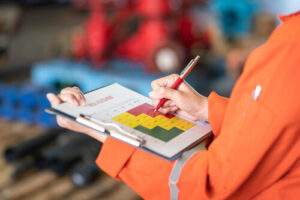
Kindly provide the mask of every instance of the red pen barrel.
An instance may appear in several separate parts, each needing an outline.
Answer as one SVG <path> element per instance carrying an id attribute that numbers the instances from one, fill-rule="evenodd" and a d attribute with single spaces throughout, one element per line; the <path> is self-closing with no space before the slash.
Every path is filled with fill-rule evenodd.
<path id="1" fill-rule="evenodd" d="M 183 80 L 181 77 L 178 77 L 176 81 L 175 81 L 171 87 L 173 89 L 175 89 L 180 85 Z"/>

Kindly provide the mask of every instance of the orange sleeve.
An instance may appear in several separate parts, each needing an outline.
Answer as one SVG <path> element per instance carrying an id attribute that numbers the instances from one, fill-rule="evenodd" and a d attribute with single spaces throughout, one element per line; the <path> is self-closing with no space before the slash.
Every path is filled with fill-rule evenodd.
<path id="1" fill-rule="evenodd" d="M 127 183 L 132 189 L 145 199 L 169 199 L 169 192 L 168 181 L 169 175 L 172 169 L 173 163 L 160 158 L 142 150 L 137 149 L 134 147 L 109 137 L 108 137 L 104 143 L 96 161 L 96 163 L 100 168 L 111 176 L 117 179 L 120 179 Z"/>
<path id="2" fill-rule="evenodd" d="M 116 140 L 110 137 L 107 137 L 107 138 L 103 145 L 96 161 L 97 165 L 101 167 L 102 170 L 111 176 L 115 178 L 119 178 L 117 177 L 121 170 L 137 148 L 134 147 L 126 144 L 122 142 Z"/>
<path id="3" fill-rule="evenodd" d="M 218 136 L 220 132 L 222 125 L 228 102 L 229 101 L 228 98 L 222 97 L 218 95 L 214 92 L 213 92 L 209 95 L 208 100 L 208 120 L 213 132 L 214 136 Z"/>

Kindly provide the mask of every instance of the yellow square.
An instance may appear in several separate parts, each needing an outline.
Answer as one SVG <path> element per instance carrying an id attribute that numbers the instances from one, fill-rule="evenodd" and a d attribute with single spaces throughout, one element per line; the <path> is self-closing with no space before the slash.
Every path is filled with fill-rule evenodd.
<path id="1" fill-rule="evenodd" d="M 158 121 L 155 123 L 159 123 L 169 120 L 169 118 L 167 118 L 161 115 L 156 116 L 154 119 L 156 120 L 154 121 Z"/>
<path id="2" fill-rule="evenodd" d="M 163 128 L 167 130 L 169 130 L 174 127 L 167 121 L 163 121 L 159 123 L 158 122 L 158 127 L 159 125 L 162 129 Z"/>
<path id="3" fill-rule="evenodd" d="M 169 120 L 175 122 L 176 122 L 182 119 L 176 116 L 174 116 L 174 117 Z"/>
<path id="4" fill-rule="evenodd" d="M 128 127 L 134 128 L 138 126 L 139 125 L 140 125 L 138 122 L 134 121 L 129 121 L 124 125 L 130 126 Z"/>
<path id="5" fill-rule="evenodd" d="M 135 117 L 135 119 L 136 121 L 141 123 L 141 122 L 145 120 L 149 117 L 151 117 L 143 113 Z"/>
<path id="6" fill-rule="evenodd" d="M 134 118 L 134 116 L 126 112 L 124 113 L 123 113 L 113 118 L 113 120 L 120 122 L 120 123 L 125 121 L 125 122 Z"/>
<path id="7" fill-rule="evenodd" d="M 150 116 L 146 115 L 146 117 L 144 117 L 142 121 L 140 123 L 141 125 L 149 129 L 151 129 L 155 127 L 156 125 L 154 118 L 153 118 Z"/>
<path id="8" fill-rule="evenodd" d="M 146 128 L 150 129 L 154 129 L 152 128 L 156 127 L 156 124 L 155 124 L 150 121 L 146 121 L 141 124 L 141 125 Z"/>
<path id="9" fill-rule="evenodd" d="M 195 125 L 195 124 L 190 122 L 186 120 L 183 120 L 182 118 L 181 122 L 176 125 L 176 127 L 180 129 L 185 131 L 189 129 Z"/>
<path id="10" fill-rule="evenodd" d="M 123 118 L 119 116 L 115 117 L 114 116 L 113 120 L 121 123 L 124 121 L 124 118 Z"/>

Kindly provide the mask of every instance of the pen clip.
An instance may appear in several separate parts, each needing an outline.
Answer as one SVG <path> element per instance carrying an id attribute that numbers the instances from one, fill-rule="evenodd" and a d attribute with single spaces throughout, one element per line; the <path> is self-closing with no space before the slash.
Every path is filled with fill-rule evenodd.
<path id="1" fill-rule="evenodd" d="M 190 60 L 190 61 L 182 71 L 180 74 L 181 75 L 183 75 L 188 69 L 192 64 L 193 63 L 195 59 L 194 59 Z"/>
<path id="2" fill-rule="evenodd" d="M 104 133 L 105 131 L 106 133 L 106 129 L 102 126 L 97 123 L 94 122 L 84 116 L 85 115 L 80 114 L 76 119 L 76 121 L 82 124 L 94 129 Z"/>
<path id="3" fill-rule="evenodd" d="M 127 135 L 121 134 L 115 130 L 108 130 L 108 131 L 112 137 L 113 137 L 127 143 L 137 147 L 141 146 L 142 143 L 141 142 L 137 140 L 126 136 Z"/>
<path id="4" fill-rule="evenodd" d="M 195 58 L 190 61 L 182 71 L 180 74 L 180 77 L 183 79 L 187 76 L 190 71 L 191 71 L 198 61 L 200 57 L 201 56 L 196 56 Z"/>

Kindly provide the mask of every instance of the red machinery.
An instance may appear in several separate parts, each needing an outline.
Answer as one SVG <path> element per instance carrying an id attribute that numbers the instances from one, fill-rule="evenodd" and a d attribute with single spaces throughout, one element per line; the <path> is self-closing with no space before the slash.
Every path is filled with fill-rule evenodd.
<path id="1" fill-rule="evenodd" d="M 157 71 L 166 72 L 173 72 L 179 70 L 186 58 L 186 56 L 194 44 L 201 43 L 201 48 L 209 49 L 210 42 L 209 35 L 202 30 L 197 37 L 194 33 L 193 20 L 188 14 L 186 5 L 190 5 L 190 1 L 186 2 L 171 0 L 128 0 L 122 3 L 116 0 L 89 0 L 90 12 L 90 16 L 86 23 L 82 32 L 74 34 L 73 43 L 74 56 L 78 59 L 89 59 L 94 63 L 96 67 L 101 63 L 112 57 L 126 58 L 127 59 L 144 62 L 147 70 L 153 72 Z M 181 6 L 176 5 L 174 2 L 182 2 Z"/>

